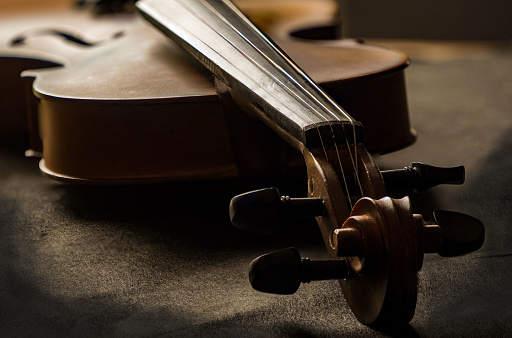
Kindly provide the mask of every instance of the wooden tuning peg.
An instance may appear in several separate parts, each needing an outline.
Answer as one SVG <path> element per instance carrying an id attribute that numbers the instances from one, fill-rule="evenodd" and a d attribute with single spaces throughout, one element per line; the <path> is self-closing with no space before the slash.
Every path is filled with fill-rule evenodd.
<path id="1" fill-rule="evenodd" d="M 417 162 L 415 162 L 410 167 L 406 167 L 402 169 L 390 170 L 386 170 L 381 172 L 383 178 L 387 188 L 392 190 L 399 189 L 410 189 L 416 192 L 420 192 L 441 184 L 463 184 L 465 179 L 465 170 L 464 166 L 460 166 L 445 168 L 437 167 Z"/>
<path id="2" fill-rule="evenodd" d="M 349 271 L 347 262 L 341 259 L 335 260 L 311 260 L 307 258 L 302 258 L 297 248 L 288 248 L 260 256 L 253 261 L 249 268 L 249 279 L 252 286 L 255 290 L 268 293 L 285 295 L 295 293 L 298 289 L 301 283 L 308 283 L 315 280 L 342 279 L 347 278 Z"/>
<path id="3" fill-rule="evenodd" d="M 314 217 L 322 214 L 324 209 L 322 198 L 291 198 L 287 196 L 281 196 L 278 189 L 274 188 L 267 188 L 259 190 L 248 192 L 234 197 L 231 201 L 229 209 L 230 218 L 233 225 L 245 230 L 258 233 L 271 233 L 279 229 L 283 223 L 286 223 L 299 218 Z"/>

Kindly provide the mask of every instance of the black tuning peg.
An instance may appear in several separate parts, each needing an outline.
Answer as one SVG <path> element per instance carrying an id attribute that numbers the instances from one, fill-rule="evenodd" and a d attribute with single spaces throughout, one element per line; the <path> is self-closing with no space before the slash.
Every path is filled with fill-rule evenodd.
<path id="1" fill-rule="evenodd" d="M 411 189 L 417 192 L 420 192 L 441 184 L 463 184 L 465 179 L 465 170 L 463 166 L 461 166 L 446 168 L 437 167 L 420 163 L 413 163 L 412 166 L 394 170 L 387 170 L 380 172 L 388 189 Z"/>
<path id="2" fill-rule="evenodd" d="M 236 226 L 242 229 L 258 233 L 271 233 L 277 230 L 283 224 L 295 219 L 322 215 L 324 208 L 322 198 L 291 198 L 287 196 L 281 196 L 277 188 L 268 188 L 250 192 L 235 196 L 231 201 L 229 211 L 231 222 Z"/>
<path id="3" fill-rule="evenodd" d="M 442 248 L 438 253 L 440 256 L 447 257 L 457 256 L 469 253 L 477 250 L 483 245 L 485 237 L 485 227 L 481 221 L 471 216 L 461 213 L 450 211 L 439 210 L 434 212 L 434 216 L 437 223 L 441 229 L 442 235 Z"/>
<path id="4" fill-rule="evenodd" d="M 295 293 L 298 289 L 301 283 L 308 283 L 315 280 L 340 279 L 347 278 L 349 272 L 348 263 L 344 259 L 334 260 L 311 260 L 307 258 L 302 258 L 299 252 L 296 248 L 288 248 L 260 256 L 253 261 L 249 268 L 249 279 L 252 286 L 255 290 L 268 293 L 285 295 Z"/>

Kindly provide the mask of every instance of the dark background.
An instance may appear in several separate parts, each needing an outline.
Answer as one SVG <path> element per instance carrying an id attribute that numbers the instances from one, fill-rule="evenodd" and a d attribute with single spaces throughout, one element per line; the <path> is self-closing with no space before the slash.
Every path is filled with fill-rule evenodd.
<path id="1" fill-rule="evenodd" d="M 444 1 L 440 0 L 424 1 L 391 0 L 381 1 L 363 0 L 359 1 L 339 0 L 342 5 L 346 26 L 346 35 L 354 37 L 380 37 L 424 39 L 459 39 L 482 40 L 509 40 L 512 36 L 512 24 L 509 16 L 512 11 L 512 2 L 505 0 L 472 1 L 458 0 Z"/>

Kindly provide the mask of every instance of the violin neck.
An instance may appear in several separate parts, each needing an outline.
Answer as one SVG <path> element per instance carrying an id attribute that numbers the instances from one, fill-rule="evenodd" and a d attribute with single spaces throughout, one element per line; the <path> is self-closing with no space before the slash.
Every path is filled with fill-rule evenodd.
<path id="1" fill-rule="evenodd" d="M 362 129 L 342 108 L 337 105 L 293 62 L 246 18 L 230 1 L 208 0 L 141 0 L 136 4 L 143 16 L 164 33 L 179 44 L 203 64 L 222 82 L 227 86 L 237 102 L 248 103 L 264 122 L 274 129 L 301 146 L 312 147 L 324 146 L 335 143 L 346 144 L 348 140 L 352 143 L 361 141 Z"/>

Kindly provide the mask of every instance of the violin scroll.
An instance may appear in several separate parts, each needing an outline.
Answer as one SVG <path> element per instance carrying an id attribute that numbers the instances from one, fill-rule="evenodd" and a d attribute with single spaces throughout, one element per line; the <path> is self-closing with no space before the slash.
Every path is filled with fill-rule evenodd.
<path id="1" fill-rule="evenodd" d="M 330 263 L 303 259 L 295 249 L 288 249 L 259 257 L 251 265 L 249 275 L 252 286 L 259 291 L 282 294 L 294 293 L 301 284 L 312 280 L 338 279 L 344 295 L 352 311 L 360 321 L 368 325 L 408 323 L 415 313 L 417 294 L 417 274 L 423 264 L 424 253 L 436 252 L 443 256 L 452 256 L 473 252 L 482 246 L 485 234 L 483 224 L 473 217 L 453 212 L 436 212 L 437 225 L 425 224 L 422 216 L 413 213 L 409 197 L 398 199 L 389 198 L 385 190 L 394 188 L 393 181 L 386 178 L 386 172 L 382 173 L 361 144 L 345 148 L 329 149 L 322 153 L 314 149 L 303 152 L 308 170 L 309 204 L 319 203 L 315 213 L 304 213 L 303 216 L 315 216 L 331 259 Z M 236 226 L 253 230 L 277 228 L 283 220 L 290 220 L 289 215 L 284 217 L 278 213 L 286 214 L 285 201 L 294 199 L 279 196 L 278 190 L 273 188 L 240 195 L 234 198 L 230 207 L 230 213 Z M 401 175 L 418 187 L 446 183 L 462 183 L 464 176 L 464 167 L 441 168 L 415 163 L 412 167 L 395 171 L 391 175 Z M 356 159 L 358 164 L 344 163 L 340 166 L 328 161 L 336 151 L 341 153 L 340 160 Z M 259 208 L 272 204 L 271 211 L 264 212 Z M 348 183 L 352 177 L 357 177 L 357 184 Z M 361 193 L 356 192 L 359 185 Z M 323 205 L 320 209 L 319 199 Z"/>
<path id="2" fill-rule="evenodd" d="M 436 213 L 436 217 L 441 221 L 439 225 L 426 225 L 421 215 L 412 213 L 409 198 L 395 199 L 386 197 L 379 200 L 364 197 L 356 203 L 350 216 L 341 227 L 333 232 L 331 243 L 339 259 L 327 260 L 311 260 L 301 257 L 297 249 L 289 248 L 260 256 L 251 263 L 249 277 L 251 284 L 256 290 L 269 293 L 284 294 L 294 293 L 302 283 L 308 283 L 313 280 L 339 279 L 344 294 L 352 310 L 359 320 L 366 324 L 407 322 L 411 320 L 414 314 L 417 290 L 417 273 L 422 267 L 424 253 L 438 253 L 442 256 L 456 256 L 477 250 L 483 243 L 485 230 L 482 223 L 473 217 L 459 213 L 442 211 Z"/>

